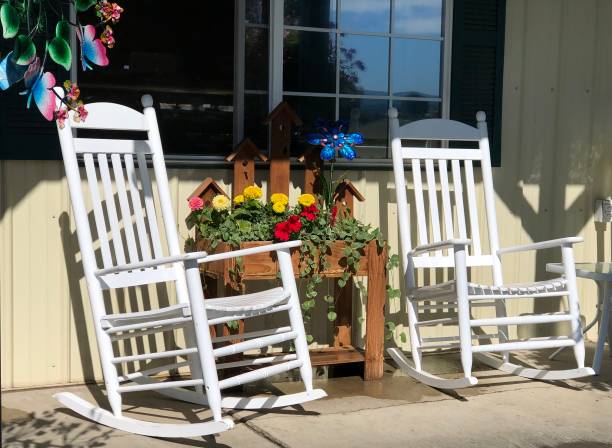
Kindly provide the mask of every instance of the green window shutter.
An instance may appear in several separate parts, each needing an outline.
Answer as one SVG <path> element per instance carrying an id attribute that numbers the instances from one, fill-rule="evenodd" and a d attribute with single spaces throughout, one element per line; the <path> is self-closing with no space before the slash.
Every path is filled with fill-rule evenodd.
<path id="1" fill-rule="evenodd" d="M 501 142 L 502 96 L 505 20 L 506 0 L 454 0 L 453 12 L 451 86 L 450 117 L 455 120 L 475 125 L 475 115 L 477 111 L 484 110 L 487 116 L 491 149 L 491 158 L 493 166 L 500 166 L 501 158 Z"/>
<path id="2" fill-rule="evenodd" d="M 8 91 L 0 92 L 0 159 L 9 160 L 61 160 L 59 141 L 55 124 L 44 119 L 33 101 L 29 109 L 26 108 L 27 96 L 19 96 L 18 92 L 24 89 L 23 83 L 11 87 Z"/>

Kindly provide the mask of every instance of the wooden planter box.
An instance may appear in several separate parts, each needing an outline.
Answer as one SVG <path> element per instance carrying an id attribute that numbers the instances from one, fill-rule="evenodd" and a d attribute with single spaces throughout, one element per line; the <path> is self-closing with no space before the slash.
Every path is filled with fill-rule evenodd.
<path id="1" fill-rule="evenodd" d="M 335 284 L 335 295 L 337 299 L 335 310 L 338 316 L 334 323 L 334 342 L 333 347 L 322 349 L 311 350 L 311 360 L 313 365 L 330 365 L 357 362 L 364 362 L 364 378 L 368 380 L 379 379 L 383 373 L 384 330 L 387 275 L 386 270 L 386 251 L 377 247 L 376 241 L 372 241 L 363 249 L 358 275 L 368 277 L 368 293 L 366 313 L 366 336 L 365 353 L 352 347 L 351 337 L 352 319 L 352 297 L 353 285 L 351 280 L 342 288 Z M 207 295 L 213 297 L 236 295 L 242 292 L 242 285 L 235 282 L 229 272 L 235 268 L 235 259 L 228 259 L 201 265 L 201 271 L 206 283 Z M 273 279 L 277 278 L 278 269 L 275 252 L 252 255 L 244 258 L 241 281 Z M 345 269 L 343 265 L 343 250 L 346 244 L 342 241 L 335 241 L 327 255 L 330 268 L 320 273 L 323 277 L 334 278 L 340 277 Z M 213 251 L 210 247 L 210 241 L 201 239 L 196 242 L 196 250 L 205 251 L 210 254 L 231 251 L 229 245 L 221 242 Z M 296 274 L 300 272 L 299 248 L 292 250 L 293 267 Z M 241 244 L 240 249 L 263 246 L 272 242 L 246 242 Z M 219 291 L 218 284 L 219 280 L 223 281 L 224 291 Z M 242 322 L 240 332 L 244 331 Z"/>
<path id="2" fill-rule="evenodd" d="M 275 279 L 279 271 L 275 251 L 252 255 L 243 259 L 244 263 L 242 276 L 243 280 Z M 331 278 L 340 277 L 345 269 L 342 263 L 344 249 L 346 245 L 343 241 L 337 241 L 332 244 L 331 250 L 326 255 L 331 268 L 321 272 L 323 276 Z M 218 278 L 224 278 L 228 267 L 234 268 L 235 260 L 223 260 L 202 265 L 202 270 L 207 276 Z M 221 243 L 214 249 L 210 249 L 210 240 L 197 240 L 196 250 L 206 252 L 210 254 L 227 252 L 233 249 L 226 243 Z M 368 276 L 368 254 L 370 245 L 361 250 L 360 268 L 357 275 Z M 264 242 L 245 242 L 240 244 L 240 250 L 272 244 L 271 240 Z M 299 248 L 292 250 L 293 271 L 298 273 L 300 268 L 299 263 Z"/>

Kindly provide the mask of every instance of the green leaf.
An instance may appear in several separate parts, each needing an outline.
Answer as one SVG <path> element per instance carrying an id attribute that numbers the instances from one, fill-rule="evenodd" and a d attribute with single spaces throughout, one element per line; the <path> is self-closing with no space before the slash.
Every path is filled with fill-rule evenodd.
<path id="1" fill-rule="evenodd" d="M 328 303 L 333 303 L 335 300 L 333 296 L 329 295 L 325 295 L 324 297 L 324 301 Z"/>
<path id="2" fill-rule="evenodd" d="M 15 37 L 19 29 L 20 22 L 19 15 L 16 9 L 11 5 L 5 2 L 0 9 L 0 21 L 2 25 L 3 33 L 3 37 L 7 39 Z"/>
<path id="3" fill-rule="evenodd" d="M 64 38 L 60 37 L 56 37 L 51 40 L 48 46 L 49 54 L 53 61 L 60 65 L 66 70 L 69 71 L 72 63 L 71 55 L 71 51 L 70 47 L 68 43 Z"/>
<path id="4" fill-rule="evenodd" d="M 56 25 L 56 37 L 58 37 L 62 38 L 67 41 L 71 40 L 70 39 L 70 25 L 68 21 L 66 20 L 60 20 Z"/>
<path id="5" fill-rule="evenodd" d="M 329 321 L 333 321 L 336 320 L 337 316 L 337 313 L 333 311 L 329 311 L 327 314 L 327 317 Z"/>
<path id="6" fill-rule="evenodd" d="M 309 343 L 309 344 L 313 342 L 314 338 L 312 335 L 308 334 L 307 336 L 306 334 L 307 343 Z"/>
<path id="7" fill-rule="evenodd" d="M 401 332 L 403 333 L 400 333 L 400 339 L 402 343 L 406 343 L 407 341 L 407 337 L 405 332 Z"/>
<path id="8" fill-rule="evenodd" d="M 346 285 L 347 281 L 345 279 L 341 278 L 339 278 L 338 281 L 338 285 L 340 288 L 344 288 Z"/>
<path id="9" fill-rule="evenodd" d="M 19 65 L 27 65 L 31 63 L 34 58 L 36 54 L 36 48 L 31 38 L 27 36 L 23 35 L 19 35 L 16 39 L 14 48 L 13 57 L 15 62 Z"/>
<path id="10" fill-rule="evenodd" d="M 76 0 L 75 2 L 76 10 L 79 12 L 83 12 L 87 10 L 94 5 L 95 5 L 96 1 L 94 0 Z"/>

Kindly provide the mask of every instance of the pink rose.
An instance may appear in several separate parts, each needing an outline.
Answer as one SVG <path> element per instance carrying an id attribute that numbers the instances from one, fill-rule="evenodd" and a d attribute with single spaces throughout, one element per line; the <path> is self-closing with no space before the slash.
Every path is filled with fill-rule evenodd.
<path id="1" fill-rule="evenodd" d="M 204 203 L 204 201 L 199 197 L 191 197 L 188 201 L 189 206 L 192 211 L 200 210 L 203 209 Z"/>

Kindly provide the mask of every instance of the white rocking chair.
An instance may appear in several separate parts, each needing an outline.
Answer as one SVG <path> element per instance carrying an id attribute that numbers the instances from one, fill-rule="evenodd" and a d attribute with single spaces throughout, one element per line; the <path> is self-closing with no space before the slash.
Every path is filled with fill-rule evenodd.
<path id="1" fill-rule="evenodd" d="M 112 412 L 100 408 L 68 392 L 57 393 L 54 397 L 64 405 L 87 418 L 111 427 L 138 434 L 160 437 L 190 437 L 222 432 L 233 427 L 232 419 L 222 419 L 221 408 L 262 409 L 294 405 L 327 396 L 323 390 L 313 389 L 311 365 L 289 250 L 302 244 L 296 241 L 208 256 L 205 252 L 181 254 L 158 126 L 151 96 L 145 95 L 142 100 L 144 113 L 117 104 L 97 103 L 88 105 L 89 117 L 86 122 L 76 123 L 69 119 L 58 129 L 88 291 L 107 395 Z M 198 264 L 270 251 L 276 251 L 282 278 L 282 287 L 247 295 L 204 300 Z M 190 424 L 164 424 L 133 419 L 122 415 L 122 393 L 153 390 L 174 398 L 210 407 L 214 420 Z M 103 290 L 151 285 L 164 282 L 174 282 L 178 301 L 176 305 L 146 311 L 109 314 L 105 308 Z M 227 341 L 223 336 L 212 340 L 208 326 L 235 320 L 281 312 L 288 311 L 290 325 L 282 328 L 245 333 L 243 342 L 214 348 L 212 343 Z M 222 390 L 298 368 L 305 386 L 305 392 L 281 396 L 221 397 Z M 118 341 L 182 329 L 186 340 L 186 348 L 124 356 L 115 353 L 112 345 Z M 293 340 L 296 353 L 217 364 L 215 359 L 280 343 Z M 93 129 L 101 131 L 139 131 L 147 133 L 148 140 L 131 140 L 79 138 L 76 134 L 77 129 Z M 83 158 L 102 266 L 98 268 L 77 157 Z M 148 364 L 137 372 L 119 375 L 116 367 L 133 362 L 143 363 L 162 358 L 171 358 L 168 365 Z M 221 380 L 217 379 L 217 369 L 257 365 L 271 365 Z M 160 381 L 152 375 L 189 366 L 191 379 Z M 168 253 L 164 254 L 161 233 L 157 219 L 159 212 L 162 218 Z M 155 175 L 157 196 L 154 191 L 147 165 L 150 161 Z M 102 183 L 102 195 L 99 188 L 99 178 Z"/>
<path id="2" fill-rule="evenodd" d="M 477 128 L 452 120 L 429 119 L 413 122 L 400 127 L 397 110 L 392 107 L 389 111 L 402 260 L 405 271 L 406 297 L 413 366 L 398 348 L 387 350 L 403 371 L 426 384 L 439 389 L 458 389 L 478 384 L 472 374 L 472 356 L 485 364 L 511 374 L 542 380 L 561 380 L 594 375 L 593 369 L 584 367 L 585 352 L 581 324 L 572 245 L 581 241 L 577 236 L 507 248 L 499 249 L 493 184 L 485 112 L 477 112 Z M 552 280 L 519 284 L 503 284 L 500 255 L 515 252 L 544 249 L 560 246 L 565 276 Z M 573 346 L 578 368 L 569 370 L 542 370 L 509 363 L 509 351 L 543 349 Z M 422 353 L 427 349 L 460 348 L 464 377 L 459 379 L 441 378 L 422 369 Z M 567 295 L 569 302 L 568 312 L 509 317 L 506 313 L 506 300 L 534 299 Z M 509 325 L 542 324 L 555 322 L 571 322 L 571 335 L 509 340 Z M 473 167 L 474 160 L 481 165 L 490 250 L 487 254 L 481 246 Z M 404 166 L 405 159 L 411 161 L 419 246 L 412 245 Z M 454 268 L 454 280 L 418 287 L 415 282 L 415 271 L 420 268 Z M 402 140 L 467 141 L 478 142 L 479 149 L 430 148 L 402 146 Z M 458 325 L 456 336 L 423 338 L 419 328 L 436 325 Z M 469 282 L 468 268 L 474 266 L 491 267 L 493 286 Z M 419 312 L 426 310 L 450 310 L 456 310 L 456 314 L 438 319 L 419 320 Z M 472 319 L 471 309 L 475 307 L 494 307 L 496 314 L 495 318 Z M 476 334 L 472 328 L 495 327 L 499 330 L 494 334 Z M 469 235 L 466 223 L 462 177 L 464 177 L 469 218 Z M 423 183 L 427 191 L 429 214 L 426 210 Z M 437 181 L 440 185 L 441 211 L 438 206 Z M 448 166 L 452 172 L 452 188 L 449 182 Z M 425 169 L 426 182 L 422 182 L 422 165 Z M 501 352 L 501 357 L 491 356 L 491 352 Z M 450 198 L 453 190 L 454 202 Z"/>

